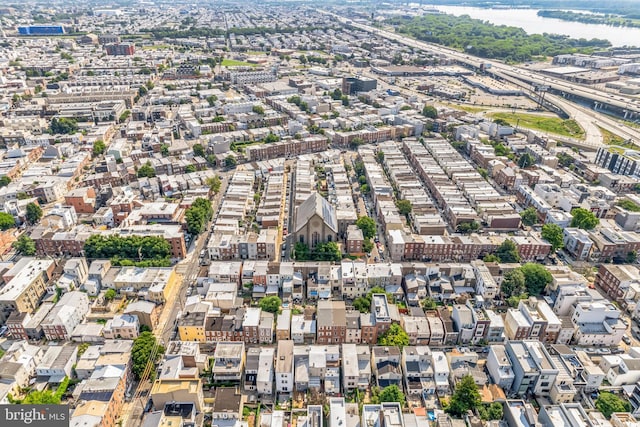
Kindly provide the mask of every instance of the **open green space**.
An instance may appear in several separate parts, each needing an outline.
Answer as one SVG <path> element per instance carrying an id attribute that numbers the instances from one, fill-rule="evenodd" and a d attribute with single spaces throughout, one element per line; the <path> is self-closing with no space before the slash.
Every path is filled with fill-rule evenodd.
<path id="1" fill-rule="evenodd" d="M 257 66 L 257 64 L 241 61 L 230 59 L 223 59 L 222 63 L 220 64 L 223 66 L 249 66 L 253 67 Z"/>
<path id="2" fill-rule="evenodd" d="M 157 45 L 152 45 L 142 46 L 142 49 L 145 50 L 153 50 L 170 49 L 173 47 L 167 44 L 155 44 Z"/>
<path id="3" fill-rule="evenodd" d="M 520 62 L 529 61 L 538 56 L 553 56 L 563 53 L 588 53 L 611 46 L 610 41 L 595 39 L 572 39 L 564 36 L 551 34 L 528 34 L 521 28 L 502 25 L 498 26 L 478 19 L 472 19 L 468 15 L 458 16 L 439 14 L 431 14 L 418 17 L 396 17 L 386 20 L 385 23 L 393 25 L 397 32 L 428 42 L 439 44 L 463 51 L 469 54 L 486 58 L 500 59 L 509 62 Z"/>
<path id="4" fill-rule="evenodd" d="M 568 137 L 580 139 L 584 138 L 584 131 L 574 119 L 565 120 L 558 117 L 552 117 L 521 113 L 491 113 L 487 115 L 495 120 L 499 119 L 503 120 L 511 125 L 558 135 Z"/>
<path id="5" fill-rule="evenodd" d="M 629 141 L 624 138 L 609 131 L 599 126 L 598 127 L 603 137 L 603 143 L 607 145 L 613 145 L 633 149 L 640 149 L 638 146 Z"/>
<path id="6" fill-rule="evenodd" d="M 471 113 L 475 113 L 487 111 L 490 109 L 487 107 L 477 106 L 473 106 L 464 104 L 443 103 L 444 106 L 445 105 L 451 108 Z"/>

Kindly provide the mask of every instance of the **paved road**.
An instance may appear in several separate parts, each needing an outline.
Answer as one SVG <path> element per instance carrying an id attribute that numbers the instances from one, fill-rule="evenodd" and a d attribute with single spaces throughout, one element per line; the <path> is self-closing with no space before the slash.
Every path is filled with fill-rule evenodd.
<path id="1" fill-rule="evenodd" d="M 169 343 L 177 325 L 178 312 L 183 309 L 186 301 L 186 294 L 189 287 L 195 285 L 198 276 L 200 260 L 199 256 L 209 239 L 213 223 L 210 223 L 206 233 L 201 235 L 191 243 L 186 257 L 176 265 L 175 270 L 181 277 L 177 285 L 171 289 L 156 327 L 153 332 L 160 344 L 165 346 Z M 151 381 L 142 381 L 135 391 L 133 400 L 125 404 L 122 412 L 123 416 L 122 426 L 130 427 L 140 426 L 148 394 L 152 386 Z M 222 172 L 222 181 L 219 193 L 214 196 L 212 202 L 213 211 L 217 213 L 220 202 L 226 191 L 229 180 L 228 176 Z"/>

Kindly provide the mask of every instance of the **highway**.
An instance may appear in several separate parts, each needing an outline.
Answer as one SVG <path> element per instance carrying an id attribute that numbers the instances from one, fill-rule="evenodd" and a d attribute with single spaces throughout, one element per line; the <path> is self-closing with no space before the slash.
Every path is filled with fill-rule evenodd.
<path id="1" fill-rule="evenodd" d="M 614 107 L 631 114 L 640 115 L 640 100 L 618 95 L 612 95 L 578 84 L 540 74 L 526 68 L 509 65 L 493 60 L 489 60 L 465 54 L 455 50 L 440 46 L 423 42 L 385 30 L 362 24 L 353 22 L 347 18 L 328 12 L 321 12 L 334 17 L 340 22 L 383 37 L 411 47 L 448 56 L 462 63 L 470 65 L 476 68 L 482 63 L 491 63 L 491 72 L 505 75 L 520 81 L 547 87 L 571 96 L 577 96 Z M 591 110 L 571 103 L 571 107 L 575 109 L 576 120 L 581 119 L 584 123 L 585 119 L 582 115 L 590 116 L 586 123 L 596 121 L 598 125 L 625 138 L 640 141 L 640 131 L 625 125 L 597 111 Z M 598 144 L 598 134 L 594 133 L 591 125 L 587 124 L 586 128 L 591 128 L 590 138 L 586 145 L 591 146 Z M 546 98 L 549 102 L 560 103 L 563 98 L 559 96 L 550 96 L 548 93 Z M 565 107 L 569 101 L 565 101 Z"/>

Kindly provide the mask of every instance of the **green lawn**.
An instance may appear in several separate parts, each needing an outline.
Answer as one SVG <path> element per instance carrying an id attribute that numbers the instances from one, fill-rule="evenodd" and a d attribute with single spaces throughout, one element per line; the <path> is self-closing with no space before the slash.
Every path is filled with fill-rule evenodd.
<path id="1" fill-rule="evenodd" d="M 257 64 L 247 63 L 249 62 L 240 61 L 229 59 L 223 59 L 221 66 L 251 66 L 253 67 L 258 65 Z"/>
<path id="2" fill-rule="evenodd" d="M 568 137 L 580 139 L 584 138 L 584 131 L 574 119 L 566 120 L 556 117 L 541 116 L 532 114 L 518 113 L 491 113 L 487 115 L 494 119 L 503 119 L 511 125 L 558 135 Z"/>

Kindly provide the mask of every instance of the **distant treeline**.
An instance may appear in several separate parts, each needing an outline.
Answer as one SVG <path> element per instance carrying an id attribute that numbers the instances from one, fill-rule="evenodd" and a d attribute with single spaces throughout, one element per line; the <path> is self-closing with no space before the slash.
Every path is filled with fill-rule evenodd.
<path id="1" fill-rule="evenodd" d="M 593 24 L 598 24 L 609 25 L 619 27 L 635 27 L 640 28 L 640 14 L 636 13 L 636 18 L 632 18 L 628 15 L 625 17 L 609 14 L 603 15 L 597 14 L 581 13 L 569 11 L 553 10 L 538 10 L 537 15 L 542 17 L 559 19 L 567 21 L 572 21 Z"/>
<path id="2" fill-rule="evenodd" d="M 569 53 L 587 53 L 612 46 L 609 41 L 598 39 L 573 39 L 566 36 L 553 34 L 529 35 L 521 28 L 505 26 L 497 26 L 465 15 L 457 17 L 452 15 L 426 15 L 421 17 L 408 18 L 404 17 L 393 18 L 385 22 L 396 26 L 398 32 L 409 35 L 417 39 L 450 47 L 480 57 L 503 60 L 507 62 L 524 62 L 540 56 L 552 56 Z"/>

